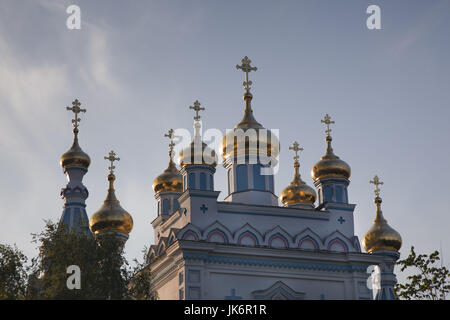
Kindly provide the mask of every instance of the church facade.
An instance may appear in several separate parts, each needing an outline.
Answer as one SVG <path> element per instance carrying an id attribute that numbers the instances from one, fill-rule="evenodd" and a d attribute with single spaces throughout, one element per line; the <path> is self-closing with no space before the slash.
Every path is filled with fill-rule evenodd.
<path id="1" fill-rule="evenodd" d="M 278 136 L 260 124 L 253 116 L 250 72 L 257 70 L 246 56 L 236 68 L 245 72 L 244 90 L 244 114 L 241 121 L 223 137 L 221 155 L 227 178 L 226 198 L 218 202 L 219 191 L 213 186 L 219 156 L 202 140 L 200 114 L 204 109 L 197 100 L 190 108 L 195 111 L 193 140 L 178 156 L 180 170 L 174 162 L 174 130 L 170 129 L 166 136 L 170 139 L 168 168 L 152 182 L 157 204 L 157 216 L 152 222 L 155 240 L 148 253 L 148 262 L 153 276 L 152 287 L 160 299 L 293 299 L 394 299 L 393 289 L 396 282 L 394 267 L 402 241 L 399 233 L 389 226 L 381 211 L 380 182 L 378 176 L 374 176 L 376 214 L 372 227 L 361 240 L 365 253 L 361 248 L 359 239 L 354 230 L 354 204 L 349 203 L 348 198 L 351 170 L 349 165 L 333 152 L 330 125 L 335 123 L 328 114 L 321 121 L 326 127 L 326 152 L 310 171 L 315 185 L 310 187 L 301 179 L 299 153 L 302 149 L 296 141 L 292 143 L 294 175 L 289 185 L 277 196 L 274 189 L 274 171 L 280 150 Z M 114 183 L 116 179 L 114 162 L 120 160 L 112 150 L 105 159 L 110 162 L 107 195 L 103 205 L 88 219 L 85 201 L 89 193 L 82 180 L 88 169 L 91 159 L 81 148 L 78 141 L 80 114 L 86 111 L 76 99 L 67 110 L 74 113 L 73 126 L 74 139 L 72 147 L 61 156 L 61 165 L 68 179 L 67 186 L 60 191 L 64 204 L 60 222 L 69 228 L 97 237 L 109 233 L 117 235 L 125 244 L 133 227 L 133 218 L 121 205 L 115 194 Z M 368 270 L 374 270 L 375 278 Z"/>
<path id="2" fill-rule="evenodd" d="M 280 151 L 278 137 L 255 120 L 251 103 L 253 97 L 250 91 L 252 83 L 248 77 L 249 72 L 257 70 L 246 56 L 237 67 L 245 73 L 244 116 L 236 126 L 223 137 L 221 155 L 227 174 L 227 193 L 224 201 L 218 201 L 219 192 L 214 188 L 214 177 L 218 160 L 217 154 L 202 141 L 199 111 L 204 110 L 197 101 L 190 108 L 194 110 L 194 136 L 190 145 L 183 149 L 179 156 L 180 170 L 174 162 L 174 134 L 172 129 L 166 136 L 170 139 L 169 164 L 166 170 L 154 180 L 153 186 L 157 203 L 157 216 L 152 222 L 155 238 L 148 255 L 151 271 L 154 277 L 152 286 L 160 299 L 344 299 L 394 299 L 393 288 L 397 280 L 393 271 L 401 244 L 401 236 L 388 225 L 382 214 L 379 187 L 382 183 L 376 175 L 372 182 L 375 186 L 376 216 L 372 227 L 362 240 L 365 253 L 361 248 L 359 239 L 354 230 L 354 204 L 348 203 L 348 190 L 351 167 L 333 153 L 330 125 L 334 123 L 328 114 L 320 121 L 326 125 L 326 153 L 311 169 L 314 187 L 308 186 L 301 178 L 298 152 L 303 150 L 296 141 L 290 148 L 294 153 L 294 178 L 278 197 L 274 190 L 274 174 L 267 174 L 273 167 Z M 376 271 L 375 282 L 371 281 L 370 266 Z"/>

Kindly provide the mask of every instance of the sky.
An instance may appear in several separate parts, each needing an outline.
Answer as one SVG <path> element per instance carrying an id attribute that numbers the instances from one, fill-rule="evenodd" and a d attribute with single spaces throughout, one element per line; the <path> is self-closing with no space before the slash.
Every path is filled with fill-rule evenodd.
<path id="1" fill-rule="evenodd" d="M 152 220 L 156 217 L 156 203 L 152 186 L 153 179 L 168 166 L 168 142 L 164 135 L 170 127 L 192 130 L 194 113 L 188 107 L 198 99 L 206 109 L 202 114 L 203 129 L 212 128 L 225 132 L 240 121 L 243 111 L 243 73 L 234 67 L 246 55 L 259 70 L 251 73 L 254 115 L 266 128 L 279 130 L 281 144 L 280 169 L 274 178 L 277 195 L 293 179 L 292 155 L 287 147 L 296 139 L 304 149 L 300 156 L 302 179 L 312 186 L 311 168 L 325 152 L 325 127 L 319 122 L 327 112 L 336 123 L 332 127 L 334 152 L 352 167 L 349 200 L 355 204 L 355 232 L 361 240 L 375 217 L 373 186 L 368 183 L 376 173 L 384 183 L 381 187 L 382 209 L 387 222 L 403 236 L 402 257 L 406 257 L 412 245 L 419 252 L 429 253 L 442 247 L 445 266 L 450 259 L 450 147 L 449 105 L 450 97 L 450 1 L 249 1 L 125 1 L 4 0 L 0 2 L 0 146 L 1 150 L 0 183 L 0 243 L 16 244 L 30 257 L 36 254 L 36 244 L 31 243 L 31 234 L 42 230 L 47 219 L 56 221 L 61 217 L 63 201 L 58 195 L 67 182 L 59 163 L 60 156 L 71 147 L 72 139 L 71 114 L 65 108 L 77 97 L 88 111 L 81 115 L 79 140 L 82 148 L 92 158 L 84 183 L 91 192 L 86 202 L 89 216 L 99 209 L 106 195 L 108 164 L 103 158 L 112 148 L 122 160 L 116 165 L 116 193 L 123 207 L 133 215 L 134 227 L 125 249 L 129 260 L 142 257 L 141 250 L 153 244 Z M 81 8 L 81 30 L 68 30 L 66 8 L 73 3 Z M 366 25 L 368 6 L 374 4 L 381 8 L 381 30 L 369 30 Z M 215 177 L 216 189 L 222 191 L 219 200 L 225 197 L 225 169 L 219 165 Z"/>

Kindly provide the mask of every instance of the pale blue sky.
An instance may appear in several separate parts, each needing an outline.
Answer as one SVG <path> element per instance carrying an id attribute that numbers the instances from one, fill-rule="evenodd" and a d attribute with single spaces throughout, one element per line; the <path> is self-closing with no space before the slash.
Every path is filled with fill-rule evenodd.
<path id="1" fill-rule="evenodd" d="M 403 257 L 414 244 L 418 251 L 428 252 L 443 246 L 445 256 L 450 258 L 450 189 L 449 112 L 450 88 L 450 1 L 445 1 L 91 1 L 12 0 L 0 2 L 0 144 L 2 152 L 0 171 L 0 242 L 15 243 L 30 256 L 36 253 L 29 234 L 43 229 L 43 219 L 59 220 L 63 203 L 58 194 L 66 182 L 58 159 L 72 143 L 71 116 L 64 107 L 77 97 L 87 109 L 80 125 L 80 144 L 93 160 L 84 181 L 91 193 L 86 203 L 89 216 L 97 210 L 106 196 L 108 163 L 103 158 L 111 148 L 122 158 L 117 167 L 117 195 L 123 206 L 132 214 L 135 224 L 126 248 L 129 258 L 139 256 L 142 248 L 153 243 L 153 231 L 150 223 L 156 215 L 152 181 L 167 166 L 167 141 L 162 137 L 168 128 L 192 128 L 192 112 L 187 108 L 197 98 L 207 109 L 202 118 L 205 128 L 230 129 L 241 119 L 243 107 L 242 94 L 243 74 L 233 67 L 247 54 L 259 70 L 252 74 L 255 118 L 267 128 L 280 129 L 281 151 L 279 172 L 274 180 L 277 194 L 292 180 L 292 155 L 286 148 L 295 139 L 306 149 L 301 154 L 301 175 L 311 185 L 310 169 L 325 152 L 324 129 L 319 120 L 328 112 L 336 122 L 332 131 L 334 151 L 352 167 L 349 201 L 355 204 L 355 232 L 361 239 L 374 219 L 373 186 L 367 182 L 377 173 L 385 183 L 382 187 L 383 211 L 386 219 L 403 237 Z M 65 7 L 76 3 L 81 7 L 82 30 L 67 30 Z M 381 6 L 382 30 L 367 30 L 365 10 L 371 3 Z M 225 170 L 219 166 L 216 175 L 216 189 L 225 191 Z"/>

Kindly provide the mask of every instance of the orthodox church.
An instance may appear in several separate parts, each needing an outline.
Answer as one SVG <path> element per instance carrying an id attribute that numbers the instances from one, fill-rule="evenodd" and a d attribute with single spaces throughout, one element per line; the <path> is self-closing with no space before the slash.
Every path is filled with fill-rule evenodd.
<path id="1" fill-rule="evenodd" d="M 328 114 L 320 121 L 326 125 L 326 152 L 310 171 L 315 187 L 308 186 L 301 177 L 299 152 L 303 150 L 296 140 L 289 149 L 294 152 L 293 162 L 294 172 L 293 179 L 278 197 L 274 189 L 275 174 L 271 173 L 280 151 L 278 136 L 256 121 L 251 104 L 253 96 L 250 91 L 252 83 L 248 78 L 249 72 L 257 70 L 246 56 L 236 68 L 244 72 L 244 114 L 241 121 L 223 137 L 221 149 L 222 164 L 226 170 L 227 188 L 224 200 L 218 201 L 219 191 L 215 189 L 213 182 L 219 155 L 202 140 L 199 112 L 205 110 L 197 100 L 190 108 L 194 110 L 194 134 L 191 142 L 178 156 L 179 169 L 174 161 L 174 130 L 170 129 L 166 135 L 170 139 L 168 167 L 152 182 L 157 204 L 156 217 L 152 222 L 155 240 L 148 253 L 148 261 L 154 278 L 152 286 L 160 299 L 228 299 L 232 300 L 247 299 L 394 299 L 393 289 L 396 282 L 394 268 L 402 242 L 400 234 L 388 225 L 381 212 L 380 179 L 374 176 L 376 213 L 372 228 L 363 236 L 362 243 L 365 252 L 361 251 L 360 241 L 354 231 L 354 204 L 349 203 L 348 198 L 351 170 L 349 165 L 333 152 L 330 125 L 335 123 Z M 125 242 L 133 226 L 132 217 L 120 204 L 114 193 L 114 161 L 120 160 L 112 150 L 106 160 L 110 161 L 108 178 L 109 186 L 106 199 L 100 209 L 88 219 L 85 202 L 89 192 L 82 182 L 90 163 L 90 157 L 78 145 L 78 114 L 87 110 L 80 108 L 80 101 L 74 100 L 72 108 L 66 108 L 74 113 L 74 141 L 72 146 L 61 158 L 61 165 L 69 181 L 60 193 L 65 202 L 61 222 L 72 228 L 84 227 L 85 232 L 98 236 L 105 233 L 115 233 Z M 371 275 L 368 271 L 372 267 L 376 271 Z"/>

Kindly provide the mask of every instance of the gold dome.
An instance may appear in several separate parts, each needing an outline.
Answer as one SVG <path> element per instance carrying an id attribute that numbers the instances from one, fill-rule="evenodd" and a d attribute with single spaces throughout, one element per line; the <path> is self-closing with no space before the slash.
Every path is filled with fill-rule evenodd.
<path id="1" fill-rule="evenodd" d="M 74 141 L 72 147 L 65 153 L 61 156 L 60 160 L 60 164 L 64 169 L 68 166 L 74 166 L 79 167 L 88 168 L 90 164 L 90 157 L 84 152 L 83 151 L 78 144 L 78 139 L 76 134 L 75 133 Z"/>
<path id="2" fill-rule="evenodd" d="M 399 233 L 391 227 L 387 223 L 382 214 L 380 207 L 381 202 L 382 202 L 381 198 L 377 196 L 374 200 L 377 206 L 376 217 L 371 228 L 364 236 L 362 242 L 364 249 L 369 253 L 375 251 L 383 250 L 398 251 L 401 247 L 402 243 L 402 239 Z"/>
<path id="3" fill-rule="evenodd" d="M 286 206 L 294 204 L 305 203 L 310 204 L 314 204 L 316 197 L 316 193 L 314 189 L 306 184 L 299 176 L 298 177 L 294 177 L 294 179 L 282 192 L 280 196 L 280 200 L 282 204 Z"/>
<path id="4" fill-rule="evenodd" d="M 116 198 L 113 183 L 115 179 L 115 175 L 111 173 L 108 175 L 109 187 L 107 196 L 101 208 L 90 217 L 90 228 L 93 234 L 97 236 L 105 233 L 114 232 L 121 233 L 127 235 L 130 233 L 133 227 L 133 220 L 130 214 L 120 206 L 120 201 Z"/>
<path id="5" fill-rule="evenodd" d="M 217 155 L 214 150 L 210 148 L 203 142 L 199 139 L 194 139 L 194 141 L 187 147 L 182 150 L 179 155 L 179 163 L 181 168 L 182 168 L 188 165 L 208 165 L 212 167 L 216 167 L 218 160 Z M 197 145 L 201 145 L 201 148 L 195 147 Z"/>
<path id="6" fill-rule="evenodd" d="M 280 200 L 284 206 L 287 206 L 297 204 L 314 204 L 316 198 L 316 194 L 315 190 L 306 184 L 301 178 L 299 171 L 300 165 L 298 152 L 303 150 L 303 148 L 300 148 L 298 142 L 294 141 L 292 146 L 289 147 L 290 150 L 294 150 L 295 154 L 294 159 L 294 178 L 292 182 L 283 190 L 280 196 Z"/>
<path id="7" fill-rule="evenodd" d="M 246 104 L 242 120 L 237 124 L 233 130 L 228 131 L 222 140 L 222 155 L 224 162 L 228 159 L 234 159 L 239 156 L 247 156 L 249 155 L 258 156 L 261 152 L 264 156 L 276 158 L 279 154 L 280 144 L 277 136 L 257 122 L 253 115 L 253 111 L 251 105 L 252 96 L 250 92 L 246 92 L 244 95 L 244 99 Z M 249 135 L 245 137 L 245 141 L 239 141 L 238 137 L 242 133 Z"/>
<path id="8" fill-rule="evenodd" d="M 331 145 L 332 140 L 331 136 L 326 136 L 327 146 L 327 150 L 325 155 L 315 164 L 311 170 L 311 175 L 314 181 L 325 178 L 342 178 L 349 179 L 351 173 L 351 169 L 349 165 L 344 161 L 334 154 Z"/>
<path id="9" fill-rule="evenodd" d="M 182 175 L 176 167 L 174 161 L 170 160 L 168 167 L 161 175 L 154 179 L 153 184 L 153 189 L 155 193 L 164 192 L 183 192 L 183 184 Z"/>

